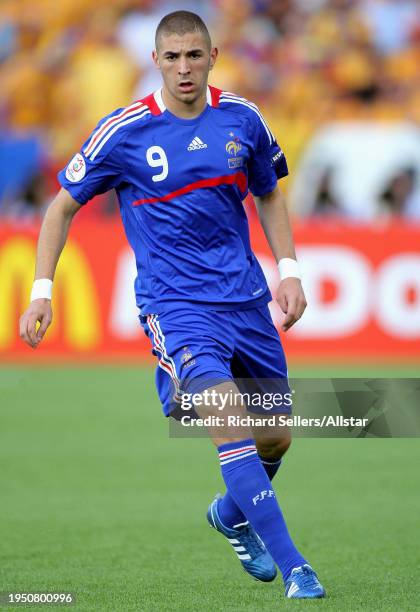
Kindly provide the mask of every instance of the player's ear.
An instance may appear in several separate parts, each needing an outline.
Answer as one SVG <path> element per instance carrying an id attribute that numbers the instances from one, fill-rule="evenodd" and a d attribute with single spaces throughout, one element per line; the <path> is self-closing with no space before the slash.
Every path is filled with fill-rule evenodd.
<path id="1" fill-rule="evenodd" d="M 152 58 L 156 68 L 160 70 L 160 66 L 159 61 L 158 54 L 156 50 L 153 50 L 152 53 Z"/>
<path id="2" fill-rule="evenodd" d="M 211 49 L 210 56 L 210 64 L 209 69 L 211 70 L 215 64 L 218 54 L 218 49 L 219 48 L 215 47 Z"/>

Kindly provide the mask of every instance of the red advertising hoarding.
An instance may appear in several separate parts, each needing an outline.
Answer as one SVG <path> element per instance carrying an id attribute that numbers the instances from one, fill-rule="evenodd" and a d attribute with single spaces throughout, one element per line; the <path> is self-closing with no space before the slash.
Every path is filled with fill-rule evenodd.
<path id="1" fill-rule="evenodd" d="M 316 359 L 347 359 L 363 361 L 367 359 L 420 360 L 420 227 L 396 222 L 370 226 L 321 221 L 312 221 L 295 225 L 294 233 L 304 277 L 304 285 L 308 300 L 308 307 L 303 319 L 282 337 L 289 358 Z M 0 360 L 5 361 L 68 359 L 144 359 L 150 357 L 150 346 L 138 323 L 133 287 L 135 271 L 134 258 L 125 238 L 121 222 L 89 220 L 80 218 L 75 220 L 58 268 L 54 285 L 54 321 L 45 340 L 35 353 L 18 338 L 18 316 L 28 302 L 33 276 L 38 228 L 21 228 L 9 225 L 0 225 Z M 251 223 L 253 245 L 273 293 L 279 281 L 275 264 L 258 223 Z M 281 323 L 281 310 L 272 302 L 271 307 L 276 324 Z"/>

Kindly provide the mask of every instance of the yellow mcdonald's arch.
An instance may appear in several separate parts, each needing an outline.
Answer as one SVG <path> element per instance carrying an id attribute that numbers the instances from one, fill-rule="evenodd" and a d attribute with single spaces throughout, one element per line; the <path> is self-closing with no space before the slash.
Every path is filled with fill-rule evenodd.
<path id="1" fill-rule="evenodd" d="M 53 294 L 53 322 L 43 342 L 50 342 L 56 337 L 59 325 L 64 325 L 64 338 L 69 349 L 84 351 L 96 348 L 101 339 L 101 331 L 100 312 L 95 283 L 86 257 L 80 248 L 69 240 L 62 254 L 56 271 Z M 33 240 L 17 235 L 6 240 L 0 247 L 0 351 L 5 351 L 14 344 L 18 331 L 18 322 L 16 318 L 17 307 L 21 313 L 28 305 L 35 265 L 36 247 Z"/>

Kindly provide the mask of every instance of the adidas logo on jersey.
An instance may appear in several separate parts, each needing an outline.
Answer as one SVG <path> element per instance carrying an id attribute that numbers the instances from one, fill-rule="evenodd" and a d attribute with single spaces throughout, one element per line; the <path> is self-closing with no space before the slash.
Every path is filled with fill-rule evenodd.
<path id="1" fill-rule="evenodd" d="M 187 149 L 189 151 L 207 148 L 207 144 L 206 144 L 197 136 L 196 136 L 189 145 Z"/>

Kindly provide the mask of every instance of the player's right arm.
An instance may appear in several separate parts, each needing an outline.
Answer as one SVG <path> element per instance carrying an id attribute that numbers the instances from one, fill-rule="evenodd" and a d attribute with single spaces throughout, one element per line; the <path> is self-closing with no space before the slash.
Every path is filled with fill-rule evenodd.
<path id="1" fill-rule="evenodd" d="M 62 188 L 48 208 L 43 221 L 38 241 L 35 275 L 35 279 L 48 279 L 53 280 L 57 264 L 61 253 L 66 242 L 72 219 L 81 206 L 70 194 L 66 189 Z M 41 341 L 52 320 L 51 299 L 40 298 L 32 301 L 20 319 L 20 337 L 31 347 L 35 349 Z M 37 331 L 38 322 L 39 326 Z"/>
<path id="2" fill-rule="evenodd" d="M 79 209 L 97 195 L 118 187 L 124 179 L 125 168 L 123 144 L 127 128 L 150 113 L 147 106 L 139 101 L 125 108 L 118 109 L 101 119 L 80 150 L 57 175 L 62 188 L 47 210 L 40 233 L 38 244 L 35 279 L 53 279 L 56 267 L 62 250 L 65 244 L 72 219 Z M 20 320 L 20 336 L 31 348 L 36 348 L 42 339 L 52 319 L 51 300 L 43 297 L 32 301 Z M 41 324 L 37 331 L 37 323 Z"/>

